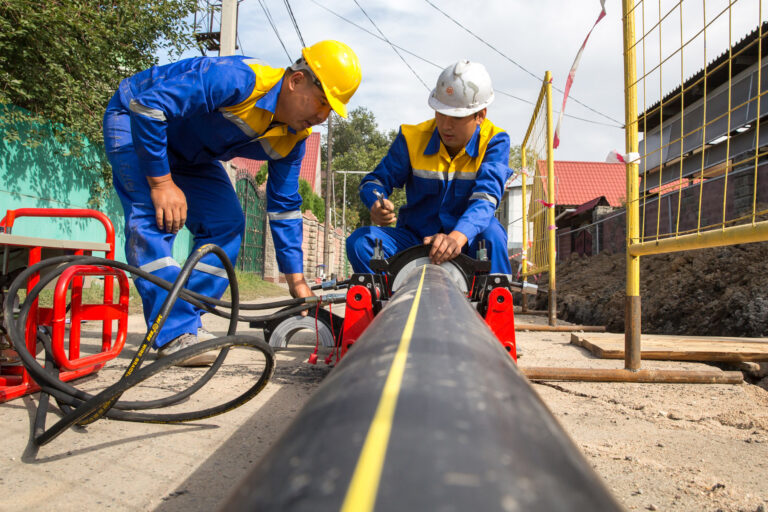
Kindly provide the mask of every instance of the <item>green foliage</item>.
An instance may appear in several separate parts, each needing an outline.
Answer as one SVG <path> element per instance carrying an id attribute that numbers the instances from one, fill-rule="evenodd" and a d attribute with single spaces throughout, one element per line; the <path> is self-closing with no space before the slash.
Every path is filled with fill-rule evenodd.
<path id="1" fill-rule="evenodd" d="M 325 201 L 319 196 L 312 191 L 311 186 L 306 180 L 299 179 L 299 192 L 302 198 L 301 211 L 311 210 L 313 213 L 321 223 L 325 221 Z"/>
<path id="2" fill-rule="evenodd" d="M 396 135 L 395 130 L 385 134 L 378 130 L 374 114 L 365 107 L 359 107 L 349 112 L 348 119 L 333 118 L 333 170 L 338 171 L 373 171 L 384 156 Z M 358 187 L 364 175 L 350 173 L 347 177 L 346 196 L 346 223 L 349 230 L 365 225 L 370 224 L 370 213 L 359 199 Z M 339 218 L 341 217 L 344 194 L 343 189 L 344 179 L 343 175 L 336 175 L 335 180 L 336 190 L 335 207 Z M 390 198 L 398 207 L 405 203 L 405 195 L 403 190 L 395 190 Z M 327 151 L 324 146 L 323 155 Z"/>
<path id="3" fill-rule="evenodd" d="M 236 270 L 236 274 L 239 292 L 239 297 L 241 301 L 254 300 L 265 297 L 270 297 L 283 296 L 287 295 L 287 290 L 276 284 L 265 281 L 260 278 L 254 273 Z M 221 300 L 231 301 L 231 291 L 228 287 Z"/>
<path id="4" fill-rule="evenodd" d="M 511 145 L 510 150 L 509 167 L 515 172 L 520 171 L 522 167 L 522 149 L 521 145 Z M 526 148 L 526 167 L 532 170 L 536 170 L 536 163 L 539 157 L 533 148 Z"/>
<path id="5" fill-rule="evenodd" d="M 258 186 L 260 186 L 266 182 L 268 175 L 268 164 L 264 162 L 260 168 L 259 172 L 255 175 L 255 180 Z"/>
<path id="6" fill-rule="evenodd" d="M 176 57 L 193 44 L 192 31 L 185 20 L 195 7 L 196 0 L 116 0 L 109 2 L 94 0 L 60 0 L 47 2 L 23 0 L 0 0 L 0 104 L 12 104 L 27 110 L 7 109 L 0 111 L 0 129 L 7 140 L 17 140 L 29 147 L 36 147 L 47 130 L 26 130 L 25 134 L 18 133 L 17 125 L 45 125 L 47 120 L 53 122 L 53 136 L 68 147 L 71 155 L 78 156 L 85 144 L 85 138 L 98 147 L 102 145 L 102 116 L 107 103 L 121 80 L 157 63 L 156 55 L 161 49 Z M 93 193 L 96 198 L 106 189 L 111 188 L 111 173 L 105 154 L 101 163 L 94 171 Z"/>

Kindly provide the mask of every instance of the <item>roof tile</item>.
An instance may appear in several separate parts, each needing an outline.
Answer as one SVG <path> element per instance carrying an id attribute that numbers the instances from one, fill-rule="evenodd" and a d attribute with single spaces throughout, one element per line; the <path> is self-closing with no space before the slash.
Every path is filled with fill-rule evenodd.
<path id="1" fill-rule="evenodd" d="M 319 167 L 318 164 L 320 157 L 320 146 L 321 138 L 319 133 L 313 132 L 306 140 L 305 154 L 301 165 L 300 174 L 300 178 L 306 180 L 311 186 L 313 191 L 317 193 L 315 189 L 316 175 Z M 251 176 L 255 176 L 266 161 L 236 157 L 230 161 L 234 166 L 241 170 L 248 172 Z"/>
<path id="2" fill-rule="evenodd" d="M 610 206 L 620 207 L 626 198 L 626 165 L 622 163 L 588 162 L 575 161 L 554 161 L 555 187 L 555 203 L 564 206 L 577 206 L 604 195 Z M 546 188 L 546 160 L 539 160 L 537 174 Z"/>

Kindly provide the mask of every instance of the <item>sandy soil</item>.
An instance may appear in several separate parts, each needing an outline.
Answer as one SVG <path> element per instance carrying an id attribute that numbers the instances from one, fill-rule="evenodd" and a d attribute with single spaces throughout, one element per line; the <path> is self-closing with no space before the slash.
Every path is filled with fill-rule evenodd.
<path id="1" fill-rule="evenodd" d="M 321 362 L 328 351 L 321 350 L 320 364 L 313 366 L 304 363 L 314 346 L 314 335 L 299 332 L 288 349 L 279 352 L 276 375 L 261 395 L 241 408 L 221 416 L 182 426 L 142 424 L 102 420 L 84 429 L 72 429 L 37 451 L 27 446 L 30 415 L 35 396 L 0 405 L 4 421 L 4 448 L 0 463 L 0 485 L 3 510 L 158 510 L 166 512 L 214 510 L 277 438 L 331 369 Z M 759 511 L 768 508 L 768 391 L 757 386 L 564 383 L 545 383 L 532 385 L 621 503 L 631 510 Z M 587 351 L 569 344 L 569 333 L 518 332 L 521 366 L 619 367 L 620 362 L 594 359 Z M 248 384 L 262 362 L 248 354 L 234 354 L 208 395 L 179 408 L 206 405 L 217 395 L 230 393 Z M 131 393 L 135 396 L 161 396 L 194 378 L 191 370 L 173 369 Z M 84 385 L 96 390 L 117 378 L 129 358 L 125 354 Z M 710 368 L 696 363 L 646 362 L 648 368 Z M 140 316 L 132 318 L 130 344 L 136 346 L 144 331 Z M 217 334 L 224 334 L 225 322 L 211 318 L 207 326 Z M 542 323 L 543 317 L 518 315 L 518 323 Z M 246 325 L 239 332 L 248 333 Z"/>
<path id="2" fill-rule="evenodd" d="M 765 511 L 768 503 L 768 390 L 746 383 L 739 385 L 703 385 L 551 382 L 532 385 L 621 503 L 630 510 L 742 511 Z M 519 332 L 517 340 L 523 353 L 519 366 L 560 366 L 590 368 L 619 368 L 623 362 L 595 359 L 590 353 L 569 343 L 570 333 Z M 644 368 L 673 369 L 714 369 L 705 364 L 655 361 L 645 361 Z M 532 320 L 520 314 L 518 322 Z"/>

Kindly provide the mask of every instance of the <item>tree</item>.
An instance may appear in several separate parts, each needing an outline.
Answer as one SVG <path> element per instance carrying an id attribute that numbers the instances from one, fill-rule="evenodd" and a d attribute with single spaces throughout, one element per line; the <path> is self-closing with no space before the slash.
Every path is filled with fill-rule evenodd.
<path id="1" fill-rule="evenodd" d="M 522 149 L 521 145 L 511 145 L 510 150 L 509 167 L 512 169 L 513 173 L 519 172 L 522 168 Z M 537 161 L 539 158 L 535 150 L 530 147 L 526 149 L 526 165 L 527 169 L 535 170 L 537 165 Z M 529 171 L 530 176 L 534 175 Z"/>
<path id="2" fill-rule="evenodd" d="M 379 130 L 373 113 L 365 107 L 359 107 L 349 112 L 348 119 L 333 118 L 333 171 L 373 171 L 385 154 L 395 137 L 397 132 L 385 133 Z M 346 223 L 349 230 L 370 223 L 370 213 L 359 199 L 358 188 L 363 175 L 358 174 L 347 174 L 346 207 Z M 336 175 L 335 207 L 338 217 L 341 217 L 343 198 L 343 175 Z M 404 191 L 395 189 L 391 198 L 398 207 L 404 203 Z M 326 148 L 324 143 L 323 154 L 326 154 Z"/>
<path id="3" fill-rule="evenodd" d="M 268 175 L 268 163 L 262 164 L 258 173 L 256 174 L 255 179 L 256 183 L 260 186 L 266 182 Z"/>
<path id="4" fill-rule="evenodd" d="M 305 179 L 299 179 L 299 192 L 302 198 L 302 202 L 301 209 L 302 213 L 309 209 L 321 223 L 325 221 L 325 200 L 313 192 L 310 184 Z"/>
<path id="5" fill-rule="evenodd" d="M 68 144 L 71 153 L 77 155 L 85 143 L 83 137 L 96 146 L 102 146 L 102 116 L 107 103 L 121 80 L 157 63 L 156 54 L 161 50 L 168 51 L 171 56 L 177 56 L 194 44 L 191 28 L 185 20 L 195 9 L 197 0 L 168 0 L 161 2 L 150 0 L 62 0 L 43 2 L 24 0 L 0 0 L 0 104 L 11 104 L 26 110 L 0 109 L 0 128 L 5 128 L 5 137 L 19 137 L 12 127 L 18 123 L 42 124 L 47 121 L 54 122 L 54 135 Z M 96 192 L 111 188 L 111 171 L 104 155 L 101 167 L 93 179 L 104 182 L 96 187 Z M 37 145 L 34 132 L 22 141 L 26 145 Z"/>

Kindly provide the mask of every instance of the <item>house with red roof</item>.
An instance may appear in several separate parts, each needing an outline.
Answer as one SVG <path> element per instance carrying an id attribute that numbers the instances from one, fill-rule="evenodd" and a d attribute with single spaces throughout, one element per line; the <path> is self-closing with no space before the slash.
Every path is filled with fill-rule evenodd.
<path id="1" fill-rule="evenodd" d="M 626 167 L 624 163 L 587 162 L 578 161 L 554 161 L 555 189 L 555 211 L 557 216 L 569 209 L 574 209 L 598 197 L 603 196 L 610 207 L 622 207 L 626 199 Z M 547 164 L 546 160 L 539 160 L 537 170 L 537 177 L 546 191 L 547 185 Z"/>
<path id="2" fill-rule="evenodd" d="M 321 137 L 319 133 L 314 132 L 306 139 L 305 148 L 305 154 L 301 165 L 300 174 L 300 178 L 308 182 L 315 193 L 319 193 L 321 186 Z M 255 177 L 266 162 L 262 160 L 255 160 L 237 157 L 229 162 L 236 168 L 236 172 L 243 171 Z"/>
<path id="3" fill-rule="evenodd" d="M 565 245 L 573 246 L 572 241 L 559 240 L 569 231 L 578 227 L 589 218 L 623 206 L 626 195 L 626 164 L 619 163 L 569 161 L 554 161 L 555 199 L 554 204 L 558 234 L 558 244 L 563 243 L 563 250 L 558 250 L 558 256 L 570 254 L 570 249 L 565 249 Z M 522 248 L 522 183 L 518 174 L 508 183 L 496 216 L 508 230 L 508 253 L 513 256 L 518 255 Z M 547 189 L 547 160 L 538 160 L 534 176 L 527 178 L 527 199 L 526 204 L 530 206 L 530 199 L 534 188 Z M 532 237 L 532 224 L 529 224 L 529 237 Z M 582 246 L 587 242 L 581 241 Z"/>

